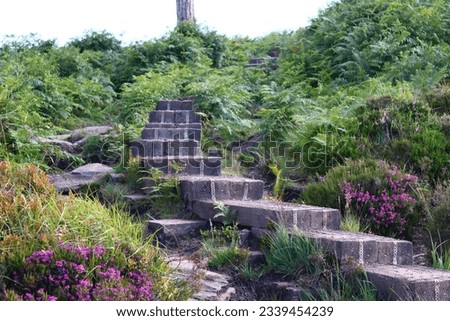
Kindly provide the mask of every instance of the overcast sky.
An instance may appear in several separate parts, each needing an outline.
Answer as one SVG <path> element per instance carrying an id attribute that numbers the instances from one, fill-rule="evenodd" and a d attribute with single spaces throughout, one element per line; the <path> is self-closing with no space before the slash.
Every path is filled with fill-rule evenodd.
<path id="1" fill-rule="evenodd" d="M 112 33 L 126 43 L 157 38 L 174 28 L 176 21 L 176 0 L 24 0 L 2 1 L 0 12 L 0 38 L 9 35 L 27 35 L 31 33 L 36 33 L 43 39 L 57 39 L 60 45 L 73 38 L 82 36 L 84 32 L 90 30 L 101 31 L 105 30 Z M 197 21 L 210 29 L 231 37 L 237 35 L 255 37 L 263 36 L 273 31 L 294 30 L 307 25 L 310 19 L 316 17 L 319 10 L 327 7 L 331 0 L 195 0 L 195 12 Z"/>

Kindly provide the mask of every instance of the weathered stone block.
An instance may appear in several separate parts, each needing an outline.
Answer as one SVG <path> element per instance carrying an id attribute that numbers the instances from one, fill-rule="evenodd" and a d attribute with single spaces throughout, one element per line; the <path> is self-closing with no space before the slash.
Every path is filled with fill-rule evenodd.
<path id="1" fill-rule="evenodd" d="M 164 220 L 153 220 L 148 222 L 148 228 L 150 232 L 154 232 L 161 233 L 168 237 L 177 237 L 188 236 L 192 233 L 194 233 L 201 229 L 205 229 L 208 228 L 208 222 L 203 220 L 192 220 L 170 219 L 166 219 Z"/>
<path id="2" fill-rule="evenodd" d="M 323 214 L 321 210 L 317 210 L 311 209 L 309 211 L 310 215 L 310 219 L 311 225 L 310 224 L 311 229 L 315 229 L 320 230 L 323 228 Z"/>
<path id="3" fill-rule="evenodd" d="M 365 267 L 369 280 L 377 287 L 378 296 L 382 299 L 395 300 L 416 300 L 439 301 L 446 301 L 450 300 L 450 272 L 448 271 L 428 267 L 413 265 L 392 265 L 368 264 Z"/>
<path id="4" fill-rule="evenodd" d="M 229 181 L 225 180 L 212 180 L 212 181 L 214 185 L 214 195 L 210 195 L 216 200 L 228 200 L 231 198 L 230 195 L 230 190 Z"/>
<path id="5" fill-rule="evenodd" d="M 174 100 L 175 101 L 169 101 L 169 104 L 168 109 L 172 111 L 176 111 L 181 110 L 182 105 L 182 101 L 178 101 Z"/>
<path id="6" fill-rule="evenodd" d="M 186 128 L 191 129 L 197 129 L 201 130 L 201 123 L 170 123 L 172 124 L 166 123 L 147 123 L 144 128 L 147 129 L 161 128 L 176 129 L 182 129 Z"/>
<path id="7" fill-rule="evenodd" d="M 182 102 L 180 108 L 182 110 L 194 110 L 194 101 L 190 100 L 185 100 L 183 101 Z"/>
<path id="8" fill-rule="evenodd" d="M 401 265 L 406 264 L 411 264 L 413 263 L 412 259 L 413 253 L 412 243 L 405 241 L 384 238 L 379 240 L 378 245 L 378 263 L 385 264 Z"/>

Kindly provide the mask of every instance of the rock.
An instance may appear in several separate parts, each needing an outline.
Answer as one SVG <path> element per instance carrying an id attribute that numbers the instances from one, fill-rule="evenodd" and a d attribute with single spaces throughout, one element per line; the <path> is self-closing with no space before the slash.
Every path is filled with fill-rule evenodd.
<path id="1" fill-rule="evenodd" d="M 243 247 L 244 246 L 248 243 L 248 239 L 249 239 L 251 233 L 250 230 L 246 229 L 244 229 L 240 231 L 239 242 L 239 246 Z"/>
<path id="2" fill-rule="evenodd" d="M 79 175 L 92 178 L 93 177 L 101 175 L 102 177 L 108 174 L 111 174 L 115 171 L 112 167 L 98 163 L 91 163 L 93 164 L 88 164 L 80 167 L 72 171 L 71 174 L 78 175 Z"/>
<path id="3" fill-rule="evenodd" d="M 60 175 L 49 175 L 50 180 L 54 185 L 56 190 L 62 193 L 66 193 L 69 191 L 77 191 L 86 186 L 100 182 L 104 177 L 113 173 L 115 171 L 111 167 L 101 164 L 97 163 L 93 163 L 82 166 L 68 173 Z"/>
<path id="4" fill-rule="evenodd" d="M 266 263 L 266 258 L 265 254 L 261 251 L 251 251 L 248 258 L 249 264 L 252 266 L 258 266 L 262 265 Z"/>
<path id="5" fill-rule="evenodd" d="M 40 143 L 48 144 L 60 147 L 63 150 L 71 154 L 72 154 L 76 153 L 74 145 L 70 142 L 63 140 L 55 138 L 50 138 L 38 137 L 34 140 Z"/>
<path id="6" fill-rule="evenodd" d="M 187 236 L 193 236 L 193 234 L 197 233 L 200 229 L 204 229 L 208 227 L 208 222 L 203 220 L 192 220 L 170 219 L 164 219 L 162 220 L 153 220 L 149 222 L 149 231 L 154 232 L 158 232 L 159 235 L 163 234 L 164 238 L 175 238 Z"/>
<path id="7" fill-rule="evenodd" d="M 257 285 L 257 290 L 261 297 L 258 299 L 263 300 L 273 300 L 275 299 L 279 301 L 297 301 L 301 299 L 302 289 L 294 282 L 270 282 Z"/>
<path id="8" fill-rule="evenodd" d="M 112 184 L 113 183 L 126 183 L 127 179 L 127 178 L 126 174 L 122 173 L 113 173 L 111 174 L 110 175 Z"/>
<path id="9" fill-rule="evenodd" d="M 236 289 L 234 287 L 230 287 L 222 294 L 218 297 L 218 301 L 230 301 L 232 296 L 236 294 Z"/>
<path id="10" fill-rule="evenodd" d="M 69 141 L 74 142 L 76 142 L 88 136 L 93 136 L 102 135 L 106 134 L 112 130 L 114 128 L 111 126 L 89 126 L 91 127 L 86 127 L 74 130 L 71 134 L 69 138 Z"/>
<path id="11" fill-rule="evenodd" d="M 231 296 L 237 291 L 230 285 L 232 280 L 230 276 L 205 270 L 194 262 L 178 257 L 171 257 L 168 265 L 176 271 L 171 275 L 181 279 L 198 283 L 198 291 L 193 295 L 192 300 L 205 301 L 217 301 L 230 300 Z"/>

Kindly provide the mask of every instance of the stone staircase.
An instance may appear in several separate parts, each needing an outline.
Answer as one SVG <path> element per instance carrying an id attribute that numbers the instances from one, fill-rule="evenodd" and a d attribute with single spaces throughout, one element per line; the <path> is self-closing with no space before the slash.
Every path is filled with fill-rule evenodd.
<path id="1" fill-rule="evenodd" d="M 369 278 L 377 287 L 380 298 L 392 300 L 450 300 L 450 272 L 431 268 L 413 265 L 413 247 L 411 242 L 368 234 L 340 231 L 341 216 L 339 210 L 327 208 L 281 202 L 263 199 L 264 181 L 235 177 L 221 176 L 221 158 L 204 156 L 200 152 L 201 134 L 200 117 L 195 114 L 193 100 L 160 101 L 155 111 L 150 112 L 149 124 L 142 131 L 142 139 L 132 142 L 131 146 L 132 154 L 141 157 L 146 168 L 155 167 L 161 169 L 166 174 L 180 174 L 180 189 L 188 210 L 204 220 L 221 221 L 221 217 L 216 217 L 218 211 L 215 207 L 217 202 L 221 202 L 237 213 L 236 221 L 242 226 L 250 228 L 254 237 L 261 237 L 267 234 L 269 225 L 282 224 L 294 232 L 299 230 L 307 236 L 317 242 L 341 261 L 350 258 L 364 266 Z M 157 225 L 164 225 L 164 221 L 158 221 Z"/>
<path id="2" fill-rule="evenodd" d="M 221 173 L 221 161 L 220 157 L 210 157 L 202 156 L 200 148 L 201 136 L 201 128 L 200 117 L 194 113 L 194 107 L 192 99 L 182 101 L 159 101 L 155 110 L 149 113 L 149 122 L 142 131 L 141 139 L 132 142 L 130 146 L 131 152 L 134 157 L 138 156 L 143 160 L 143 165 L 147 168 L 155 167 L 161 170 L 166 174 L 173 174 L 219 176 Z"/>

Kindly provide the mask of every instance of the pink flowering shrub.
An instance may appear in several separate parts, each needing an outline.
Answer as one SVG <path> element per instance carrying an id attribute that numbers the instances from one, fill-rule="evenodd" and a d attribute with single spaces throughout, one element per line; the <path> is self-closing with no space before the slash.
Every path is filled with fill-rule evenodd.
<path id="1" fill-rule="evenodd" d="M 32 300 L 41 301 L 59 300 L 82 301 L 98 300 L 102 301 L 153 300 L 152 281 L 147 273 L 133 265 L 127 264 L 126 260 L 128 248 L 115 248 L 114 259 L 111 252 L 99 245 L 91 247 L 72 244 L 59 244 L 56 249 L 40 250 L 27 257 L 22 270 L 12 272 L 12 281 L 7 291 L 0 292 L 0 299 Z M 124 260 L 117 259 L 117 251 L 122 251 Z M 134 259 L 138 261 L 139 257 Z"/>
<path id="2" fill-rule="evenodd" d="M 342 182 L 341 186 L 341 191 L 344 195 L 346 207 L 351 209 L 355 213 L 366 219 L 370 225 L 372 231 L 382 235 L 395 236 L 404 232 L 407 220 L 412 216 L 416 202 L 413 196 L 413 189 L 417 184 L 417 177 L 413 175 L 401 173 L 394 165 L 384 172 L 385 177 L 376 184 L 374 182 L 369 186 L 359 183 L 354 183 L 347 181 Z"/>

